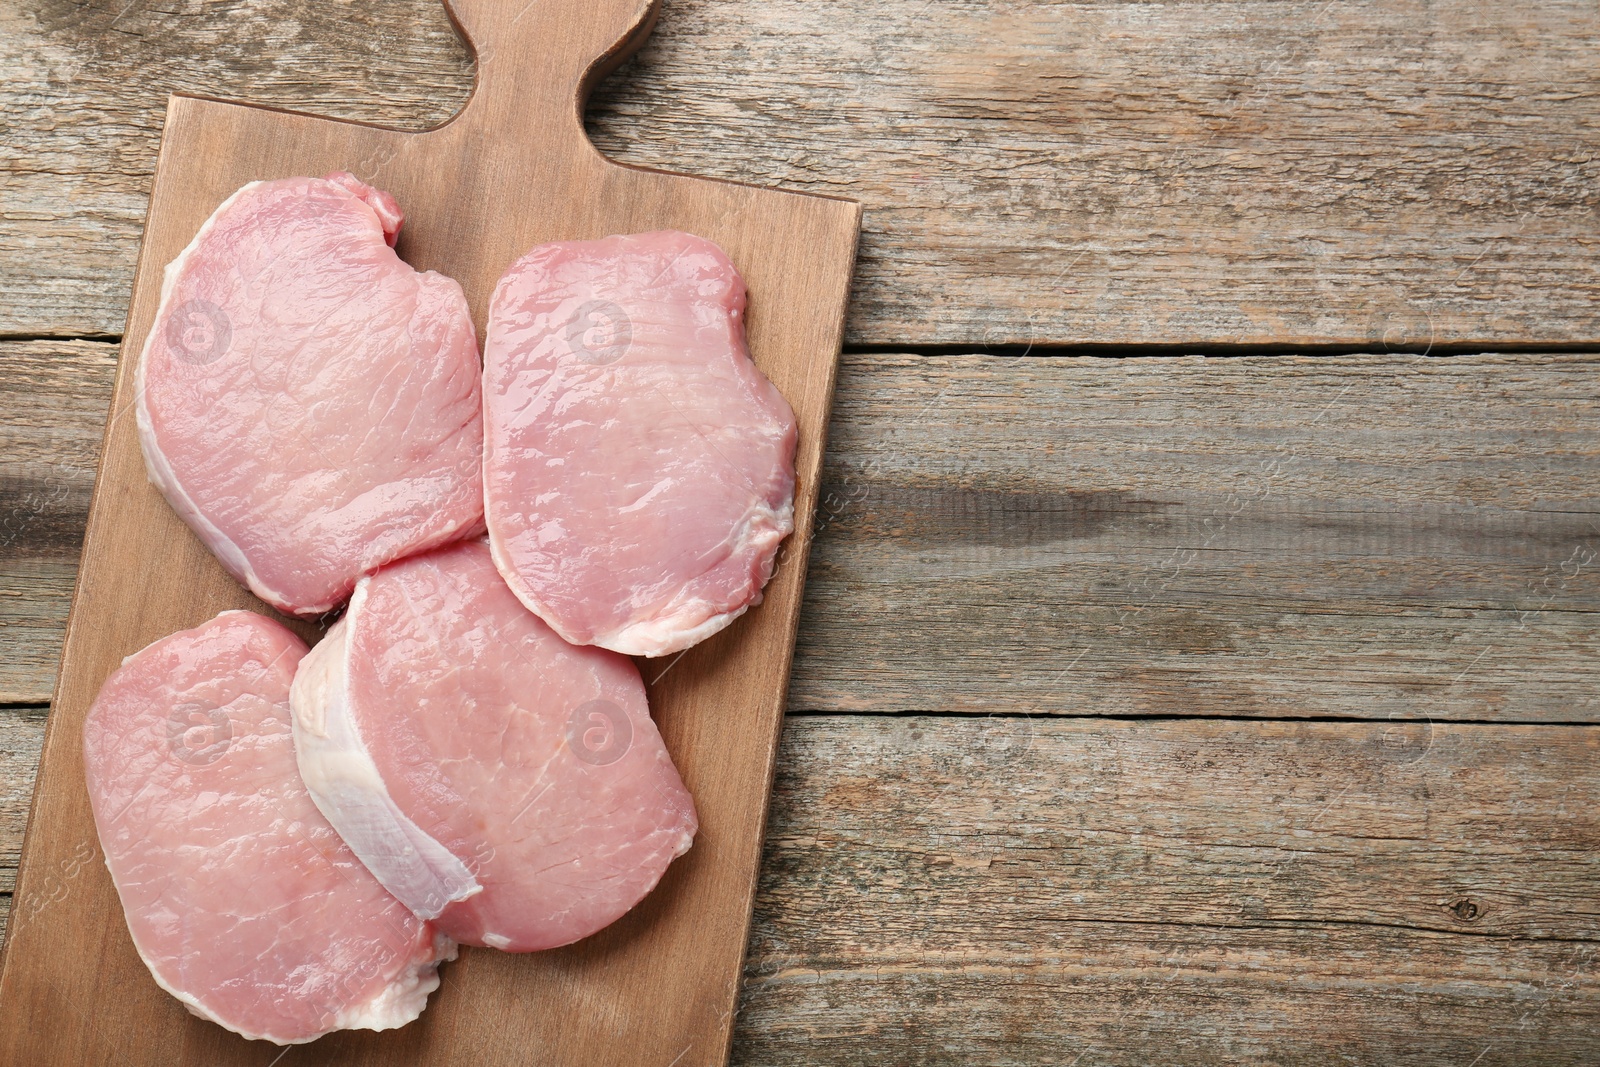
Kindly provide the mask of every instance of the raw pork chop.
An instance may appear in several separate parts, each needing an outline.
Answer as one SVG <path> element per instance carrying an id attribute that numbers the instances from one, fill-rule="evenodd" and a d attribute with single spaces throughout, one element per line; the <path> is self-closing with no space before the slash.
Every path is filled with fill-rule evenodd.
<path id="1" fill-rule="evenodd" d="M 130 657 L 107 679 L 84 725 L 85 768 L 98 834 L 137 950 L 160 985 L 199 1015 L 247 1037 L 294 1045 L 343 1028 L 390 1029 L 415 1019 L 438 984 L 437 961 L 455 957 L 455 945 L 407 910 L 366 871 L 316 810 L 296 770 L 288 705 L 289 686 L 306 646 L 284 627 L 255 614 L 235 611 L 161 640 Z"/>
<path id="2" fill-rule="evenodd" d="M 743 334 L 744 282 L 720 247 L 686 233 L 668 231 L 539 246 L 515 264 L 501 280 L 492 300 L 485 349 L 486 514 L 496 564 L 520 599 L 568 641 L 654 657 L 684 649 L 722 629 L 760 599 L 779 543 L 793 528 L 795 420 L 788 403 L 748 357 Z"/>
<path id="3" fill-rule="evenodd" d="M 347 613 L 302 663 L 291 695 L 301 772 L 320 809 L 390 891 L 458 941 L 516 951 L 551 948 L 583 938 L 616 920 L 651 890 L 673 858 L 687 850 L 698 827 L 693 804 L 649 716 L 640 675 L 629 659 L 603 650 L 570 646 L 524 608 L 501 580 L 484 545 L 475 541 L 392 564 L 358 583 Z"/>
<path id="4" fill-rule="evenodd" d="M 388 561 L 476 532 L 481 521 L 481 420 L 476 339 L 460 285 L 441 274 L 416 272 L 392 251 L 402 215 L 392 198 L 342 173 L 324 179 L 294 178 L 248 184 L 223 203 L 166 272 L 161 303 L 138 366 L 138 426 L 150 478 L 231 573 L 265 601 L 286 612 L 311 616 L 339 605 L 361 575 Z"/>

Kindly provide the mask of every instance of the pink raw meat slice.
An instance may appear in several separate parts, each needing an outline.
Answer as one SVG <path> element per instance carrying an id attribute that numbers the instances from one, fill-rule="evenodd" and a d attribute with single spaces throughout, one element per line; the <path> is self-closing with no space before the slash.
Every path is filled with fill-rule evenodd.
<path id="1" fill-rule="evenodd" d="M 685 233 L 667 231 L 539 246 L 515 264 L 496 286 L 487 331 L 484 380 L 486 520 L 496 563 L 518 597 L 568 641 L 653 657 L 680 651 L 720 630 L 761 599 L 779 543 L 793 528 L 795 420 L 788 403 L 748 357 L 744 339 L 745 286 L 728 257 L 714 243 Z"/>
<path id="2" fill-rule="evenodd" d="M 415 1019 L 438 984 L 437 964 L 455 956 L 455 944 L 407 910 L 368 873 L 315 808 L 296 770 L 288 702 L 290 682 L 307 646 L 283 626 L 248 612 L 234 611 L 154 643 L 130 657 L 106 680 L 84 725 L 85 772 L 99 836 L 136 948 L 158 983 L 195 1013 L 247 1037 L 295 1045 L 341 1028 L 390 1029 Z"/>
<path id="3" fill-rule="evenodd" d="M 624 914 L 650 891 L 673 858 L 687 850 L 698 827 L 694 807 L 651 719 L 639 673 L 630 660 L 602 649 L 570 646 L 521 605 L 501 580 L 484 544 L 472 541 L 392 564 L 358 583 L 347 613 L 302 663 L 292 691 L 296 744 L 303 778 L 329 821 L 391 892 L 458 941 L 520 952 L 556 947 L 592 934 Z"/>
<path id="4" fill-rule="evenodd" d="M 230 572 L 264 601 L 285 612 L 313 616 L 345 600 L 359 577 L 384 563 L 481 530 L 481 404 L 476 340 L 465 297 L 456 281 L 432 272 L 417 273 L 392 251 L 402 217 L 393 199 L 343 173 L 320 179 L 299 177 L 248 184 L 223 203 L 165 273 L 162 299 L 137 369 L 137 419 L 149 477 Z"/>

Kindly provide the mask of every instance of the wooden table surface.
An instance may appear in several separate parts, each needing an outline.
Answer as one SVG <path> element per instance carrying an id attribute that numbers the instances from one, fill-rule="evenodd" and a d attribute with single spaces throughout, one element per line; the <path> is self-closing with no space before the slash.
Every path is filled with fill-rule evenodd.
<path id="1" fill-rule="evenodd" d="M 590 117 L 594 140 L 617 159 L 861 199 L 866 221 L 734 1058 L 739 1064 L 1593 1064 L 1600 1061 L 1600 421 L 1600 12 L 1593 1 L 1099 0 L 1033 4 L 1003 0 L 668 0 L 655 38 L 601 90 Z M 473 65 L 434 1 L 0 0 L 0 893 L 8 906 L 168 91 L 191 91 L 415 128 L 443 121 L 470 91 Z M 59 901 L 96 856 L 50 874 Z"/>

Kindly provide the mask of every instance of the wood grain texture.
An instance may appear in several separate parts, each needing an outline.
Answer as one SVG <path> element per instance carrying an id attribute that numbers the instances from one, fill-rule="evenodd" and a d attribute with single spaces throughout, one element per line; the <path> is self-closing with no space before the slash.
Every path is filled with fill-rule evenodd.
<path id="1" fill-rule="evenodd" d="M 848 355 L 842 365 L 789 703 L 794 709 L 1291 716 L 1547 721 L 1595 719 L 1600 611 L 1600 505 L 1591 476 L 1600 453 L 1600 356 L 1562 355 L 1114 360 Z M 108 381 L 107 345 L 0 346 L 32 369 L 0 432 L 21 461 L 1 488 L 0 515 L 24 515 L 40 471 L 67 469 L 69 492 L 49 494 L 37 528 L 38 554 L 1 562 L 7 640 L 6 686 L 13 699 L 47 699 L 89 482 L 86 466 Z"/>
<path id="2" fill-rule="evenodd" d="M 0 709 L 0 893 L 8 897 L 13 890 L 40 751 L 46 717 L 44 709 Z"/>
<path id="3" fill-rule="evenodd" d="M 73 860 L 93 831 L 81 761 L 80 723 L 105 677 L 129 652 L 231 607 L 259 607 L 218 565 L 147 482 L 132 421 L 134 368 L 156 310 L 162 272 L 219 203 L 248 180 L 349 169 L 394 194 L 409 216 L 396 250 L 420 269 L 437 269 L 461 282 L 480 326 L 492 287 L 515 258 L 542 242 L 668 228 L 693 232 L 722 246 L 743 274 L 751 297 L 747 335 L 752 357 L 793 406 L 799 428 L 795 517 L 804 527 L 812 516 L 860 211 L 850 202 L 619 166 L 600 157 L 584 136 L 581 106 L 595 75 L 647 35 L 655 12 L 650 0 L 548 0 L 534 7 L 508 0 L 452 0 L 451 11 L 477 48 L 478 83 L 459 117 L 427 133 L 408 133 L 187 97 L 169 101 L 141 257 L 39 775 L 35 807 L 19 870 L 13 923 L 0 972 L 0 1014 L 18 1022 L 0 1029 L 0 1061 L 47 1065 L 107 1061 L 199 1067 L 264 1063 L 279 1051 L 197 1020 L 154 984 L 133 949 L 108 874 L 95 864 L 61 905 L 43 909 L 52 873 Z M 466 950 L 418 1023 L 387 1033 L 341 1032 L 296 1053 L 297 1062 L 357 1065 L 511 1063 L 532 1056 L 571 1065 L 634 1061 L 718 1064 L 726 1059 L 803 582 L 805 553 L 795 550 L 779 568 L 759 609 L 653 674 L 651 710 L 698 809 L 701 833 L 643 904 L 601 933 L 565 949 L 525 955 Z"/>
<path id="4" fill-rule="evenodd" d="M 1342 342 L 1379 345 L 1600 340 L 1596 224 L 1600 104 L 1591 63 L 1600 35 L 1590 0 L 1484 5 L 1468 0 L 1230 0 L 1219 2 L 958 0 L 819 3 L 814 0 L 670 0 L 652 42 L 597 96 L 589 124 L 601 149 L 630 162 L 853 196 L 869 208 L 848 338 L 858 344 Z M 120 0 L 0 0 L 0 102 L 8 154 L 0 226 L 0 334 L 119 334 L 167 91 L 229 95 L 338 116 L 425 126 L 442 120 L 467 98 L 472 64 L 432 0 L 320 5 L 294 0 L 127 4 Z"/>
<path id="5" fill-rule="evenodd" d="M 116 364 L 116 347 L 105 343 L 54 341 L 50 342 L 0 342 L 0 637 L 5 647 L 0 659 L 0 702 L 45 702 L 53 686 Z"/>
<path id="6" fill-rule="evenodd" d="M 1595 649 L 1600 643 L 1600 498 L 1592 475 L 1600 456 L 1597 356 L 1553 356 L 1081 359 L 884 356 L 850 358 L 841 381 L 817 543 L 790 704 L 805 709 L 1021 711 L 1073 714 L 1387 717 L 1588 722 L 1600 717 Z"/>
<path id="7" fill-rule="evenodd" d="M 1387 724 L 805 717 L 787 730 L 735 1059 L 761 1065 L 1084 1064 L 1588 1064 L 1600 1057 L 1600 913 L 1592 891 L 1599 873 L 1600 730 L 1590 727 L 1439 726 L 1400 745 Z"/>
<path id="8" fill-rule="evenodd" d="M 1444 725 L 1399 744 L 1388 725 L 795 716 L 787 722 L 733 1059 L 749 1065 L 907 1064 L 1205 1064 L 1335 1062 L 1430 1065 L 1591 1063 L 1600 1052 L 1600 912 L 1591 889 L 1600 875 L 1600 729 Z M 0 760 L 37 753 L 41 721 L 0 714 Z M 97 857 L 57 872 L 54 907 L 66 902 Z M 20 834 L 21 812 L 0 798 L 0 841 Z M 1 885 L 15 856 L 0 854 Z"/>

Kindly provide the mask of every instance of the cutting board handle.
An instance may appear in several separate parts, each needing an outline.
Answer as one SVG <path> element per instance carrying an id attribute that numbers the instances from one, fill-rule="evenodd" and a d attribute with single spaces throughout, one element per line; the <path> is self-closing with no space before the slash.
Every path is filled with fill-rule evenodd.
<path id="1" fill-rule="evenodd" d="M 582 109 L 592 86 L 641 46 L 654 26 L 661 0 L 445 0 L 445 5 L 462 36 L 475 53 L 478 67 L 477 87 L 463 117 L 475 111 L 481 116 L 519 114 L 549 131 L 550 125 L 582 127 Z"/>

